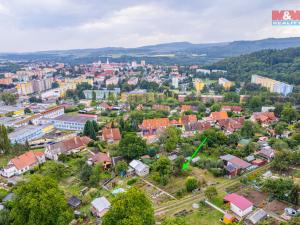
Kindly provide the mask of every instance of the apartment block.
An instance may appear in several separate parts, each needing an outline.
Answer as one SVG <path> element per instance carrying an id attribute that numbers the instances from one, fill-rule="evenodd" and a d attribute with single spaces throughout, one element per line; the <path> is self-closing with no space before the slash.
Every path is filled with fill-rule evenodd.
<path id="1" fill-rule="evenodd" d="M 281 94 L 285 96 L 292 92 L 293 90 L 293 86 L 273 79 L 257 75 L 252 75 L 251 79 L 251 83 L 259 84 L 260 85 L 267 88 L 270 92 L 273 92 Z"/>

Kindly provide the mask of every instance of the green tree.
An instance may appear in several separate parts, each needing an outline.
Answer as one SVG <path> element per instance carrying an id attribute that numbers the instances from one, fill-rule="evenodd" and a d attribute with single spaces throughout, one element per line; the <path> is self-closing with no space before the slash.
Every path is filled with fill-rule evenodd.
<path id="1" fill-rule="evenodd" d="M 282 135 L 284 131 L 287 127 L 288 125 L 284 122 L 278 122 L 275 126 L 275 131 L 277 135 Z"/>
<path id="2" fill-rule="evenodd" d="M 0 125 L 0 151 L 2 151 L 4 153 L 9 153 L 10 149 L 11 151 L 11 146 L 8 136 L 7 130 L 5 126 L 4 125 Z"/>
<path id="3" fill-rule="evenodd" d="M 217 112 L 220 111 L 221 107 L 222 106 L 218 103 L 214 103 L 211 107 L 211 111 L 213 112 Z"/>
<path id="4" fill-rule="evenodd" d="M 276 153 L 274 159 L 273 158 L 272 168 L 276 170 L 281 172 L 286 171 L 289 169 L 291 163 L 292 157 L 292 153 L 288 150 L 283 150 L 281 151 Z"/>
<path id="5" fill-rule="evenodd" d="M 264 181 L 262 187 L 263 191 L 267 192 L 268 193 L 272 196 L 278 199 L 287 201 L 296 205 L 298 204 L 298 186 L 294 184 L 293 180 L 289 179 L 285 179 L 281 178 L 277 179 L 271 179 L 271 178 Z"/>
<path id="6" fill-rule="evenodd" d="M 180 155 L 181 156 L 178 156 L 174 163 L 173 172 L 174 175 L 177 176 L 182 175 L 183 171 L 182 172 L 182 167 L 185 161 L 185 160 L 184 156 Z"/>
<path id="7" fill-rule="evenodd" d="M 248 105 L 251 110 L 255 112 L 256 112 L 260 111 L 263 103 L 262 104 L 262 100 L 260 96 L 252 96 L 249 100 Z"/>
<path id="8" fill-rule="evenodd" d="M 12 221 L 11 225 L 31 225 L 35 224 L 44 225 L 52 225 L 54 224 L 65 225 L 69 224 L 72 218 L 72 214 L 68 208 L 63 192 L 59 188 L 56 182 L 52 179 L 48 177 L 44 177 L 40 175 L 34 175 L 30 177 L 29 182 L 21 182 L 14 190 L 15 197 L 12 204 L 12 209 L 10 213 L 10 217 Z"/>
<path id="9" fill-rule="evenodd" d="M 224 101 L 227 102 L 239 103 L 240 99 L 240 97 L 238 93 L 232 92 L 227 92 L 229 93 L 225 93 L 224 96 Z"/>
<path id="10" fill-rule="evenodd" d="M 53 161 L 48 161 L 43 165 L 42 166 L 40 170 L 41 174 L 48 176 L 55 180 L 60 181 L 60 180 L 68 175 L 68 171 L 67 171 L 65 166 L 64 165 L 64 164 Z"/>
<path id="11" fill-rule="evenodd" d="M 126 161 L 122 160 L 120 161 L 118 161 L 115 167 L 115 172 L 119 175 L 124 172 L 126 172 L 128 168 L 128 163 L 127 165 Z"/>
<path id="12" fill-rule="evenodd" d="M 297 119 L 298 114 L 296 110 L 297 109 L 294 109 L 290 103 L 286 104 L 285 104 L 282 111 L 281 116 L 282 119 L 287 122 L 290 123 L 295 120 Z"/>
<path id="13" fill-rule="evenodd" d="M 88 120 L 85 124 L 83 134 L 89 137 L 94 140 L 96 140 L 96 132 L 92 121 Z"/>
<path id="14" fill-rule="evenodd" d="M 218 195 L 217 190 L 214 186 L 210 186 L 206 188 L 205 193 L 205 197 L 210 200 L 217 196 Z"/>
<path id="15" fill-rule="evenodd" d="M 96 102 L 96 92 L 94 90 L 92 93 L 92 101 L 95 102 Z"/>
<path id="16" fill-rule="evenodd" d="M 161 156 L 157 161 L 155 161 L 152 167 L 153 167 L 154 174 L 153 179 L 157 182 L 162 183 L 160 184 L 166 185 L 171 174 L 173 169 L 171 161 L 165 156 Z"/>
<path id="17" fill-rule="evenodd" d="M 198 180 L 194 177 L 188 177 L 186 180 L 185 184 L 186 188 L 187 191 L 190 192 L 191 192 L 199 187 L 199 184 Z"/>
<path id="18" fill-rule="evenodd" d="M 130 188 L 126 193 L 120 193 L 117 197 L 113 199 L 110 210 L 107 212 L 103 218 L 103 225 L 154 225 L 155 222 L 154 217 L 154 212 L 152 204 L 143 192 L 134 188 Z"/>
<path id="19" fill-rule="evenodd" d="M 164 148 L 169 152 L 175 149 L 177 144 L 180 140 L 181 131 L 177 128 L 173 126 L 170 126 L 165 129 L 163 134 L 161 136 L 160 141 L 163 145 L 164 143 Z"/>
<path id="20" fill-rule="evenodd" d="M 25 114 L 30 114 L 31 112 L 30 108 L 25 108 L 24 111 Z"/>
<path id="21" fill-rule="evenodd" d="M 246 138 L 252 138 L 254 135 L 256 131 L 255 126 L 255 124 L 253 122 L 249 121 L 245 121 L 243 127 L 241 129 L 241 135 Z"/>
<path id="22" fill-rule="evenodd" d="M 0 99 L 3 101 L 5 105 L 14 105 L 16 104 L 17 96 L 17 95 L 10 93 L 4 93 L 0 95 Z"/>
<path id="23" fill-rule="evenodd" d="M 136 133 L 125 133 L 119 144 L 119 151 L 121 155 L 129 159 L 133 159 L 138 157 L 141 156 L 146 153 L 147 148 L 145 140 L 144 140 L 140 137 L 137 136 Z"/>
<path id="24" fill-rule="evenodd" d="M 80 179 L 83 181 L 81 182 L 87 183 L 92 175 L 93 174 L 92 167 L 90 166 L 86 163 L 82 166 L 80 174 Z"/>

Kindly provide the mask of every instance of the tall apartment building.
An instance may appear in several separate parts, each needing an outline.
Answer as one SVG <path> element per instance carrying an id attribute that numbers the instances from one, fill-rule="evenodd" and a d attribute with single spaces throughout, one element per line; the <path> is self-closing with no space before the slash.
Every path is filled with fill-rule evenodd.
<path id="1" fill-rule="evenodd" d="M 173 77 L 172 80 L 172 85 L 176 90 L 178 87 L 179 80 L 178 77 Z"/>
<path id="2" fill-rule="evenodd" d="M 292 92 L 293 90 L 293 85 L 285 84 L 287 83 L 282 82 L 269 78 L 257 75 L 252 75 L 251 79 L 251 83 L 259 84 L 260 85 L 267 88 L 270 92 L 273 92 L 281 94 L 285 96 Z"/>
<path id="3" fill-rule="evenodd" d="M 19 95 L 26 95 L 38 92 L 41 92 L 46 90 L 51 89 L 52 83 L 52 78 L 47 78 L 39 80 L 35 80 L 24 82 L 18 83 L 16 87 Z"/>
<path id="4" fill-rule="evenodd" d="M 232 82 L 224 78 L 219 78 L 218 82 L 219 84 L 219 85 L 223 86 L 225 90 L 227 90 L 231 88 L 233 84 Z"/>

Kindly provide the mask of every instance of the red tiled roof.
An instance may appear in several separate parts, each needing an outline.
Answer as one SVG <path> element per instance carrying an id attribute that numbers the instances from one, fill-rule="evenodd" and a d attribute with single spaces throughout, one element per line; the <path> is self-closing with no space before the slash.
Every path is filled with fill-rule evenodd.
<path id="1" fill-rule="evenodd" d="M 223 111 L 219 112 L 213 112 L 210 114 L 210 118 L 212 118 L 214 120 L 218 120 L 227 119 L 228 117 L 228 116 L 227 112 Z"/>
<path id="2" fill-rule="evenodd" d="M 196 115 L 184 115 L 182 118 L 182 122 L 183 124 L 197 122 L 197 118 Z"/>
<path id="3" fill-rule="evenodd" d="M 31 166 L 37 163 L 38 161 L 37 157 L 41 157 L 45 154 L 42 152 L 36 152 L 36 153 L 32 151 L 29 151 L 19 156 L 15 157 L 12 159 L 11 160 L 12 164 L 19 170 L 24 168 L 28 166 Z"/>
<path id="4" fill-rule="evenodd" d="M 65 108 L 62 106 L 56 106 L 54 107 L 53 107 L 49 109 L 42 112 L 40 113 L 43 115 L 47 114 L 54 111 L 59 110 Z"/>
<path id="5" fill-rule="evenodd" d="M 239 208 L 239 209 L 244 210 L 248 209 L 249 207 L 253 206 L 253 203 L 251 202 L 247 199 L 246 198 L 235 193 L 231 193 L 233 194 L 229 194 L 224 197 L 224 200 L 231 203 L 232 204 L 233 204 Z"/>
<path id="6" fill-rule="evenodd" d="M 86 136 L 80 137 L 77 136 L 67 140 L 64 140 L 55 144 L 49 146 L 49 149 L 52 150 L 58 149 L 62 152 L 67 152 L 71 150 L 79 148 L 87 145 L 91 140 L 90 138 Z"/>
<path id="7" fill-rule="evenodd" d="M 119 128 L 106 128 L 106 127 L 102 129 L 102 136 L 105 141 L 109 140 L 113 139 L 112 140 L 116 141 L 121 140 L 121 136 Z"/>
<path id="8" fill-rule="evenodd" d="M 181 107 L 181 111 L 187 111 L 192 109 L 192 106 L 190 105 L 182 105 Z"/>
<path id="9" fill-rule="evenodd" d="M 168 118 L 158 118 L 156 119 L 147 119 L 143 120 L 142 124 L 140 126 L 141 129 L 148 129 L 152 128 L 156 129 L 160 127 L 165 127 L 171 124 L 170 123 L 170 122 Z"/>
<path id="10" fill-rule="evenodd" d="M 100 153 L 95 153 L 97 154 L 93 155 L 91 159 L 93 163 L 111 163 L 111 160 L 109 156 L 105 153 L 99 152 Z"/>
<path id="11" fill-rule="evenodd" d="M 275 112 L 255 112 L 253 113 L 253 117 L 256 121 L 265 122 L 269 121 L 271 122 L 277 119 L 274 113 Z"/>

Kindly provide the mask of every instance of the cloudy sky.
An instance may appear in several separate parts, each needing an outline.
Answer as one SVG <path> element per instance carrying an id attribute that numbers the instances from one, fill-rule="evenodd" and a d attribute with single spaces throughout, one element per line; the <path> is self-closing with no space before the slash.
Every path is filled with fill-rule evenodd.
<path id="1" fill-rule="evenodd" d="M 47 50 L 83 48 L 92 48 L 113 46 L 134 47 L 152 44 L 179 41 L 189 41 L 195 43 L 203 43 L 242 40 L 250 40 L 271 37 L 281 37 L 300 36 L 300 26 L 290 27 L 275 27 L 271 25 L 271 9 L 300 9 L 300 0 L 253 0 L 249 1 L 241 0 L 132 0 L 0 0 L 0 52 L 17 52 Z"/>

